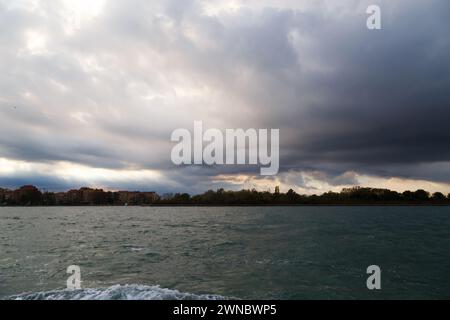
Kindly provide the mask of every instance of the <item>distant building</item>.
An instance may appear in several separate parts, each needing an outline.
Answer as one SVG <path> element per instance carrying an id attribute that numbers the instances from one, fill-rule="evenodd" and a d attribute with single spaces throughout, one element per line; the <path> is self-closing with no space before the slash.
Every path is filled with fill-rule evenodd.
<path id="1" fill-rule="evenodd" d="M 85 205 L 93 205 L 106 204 L 106 194 L 103 189 L 82 188 L 79 190 L 80 204 Z"/>
<path id="2" fill-rule="evenodd" d="M 122 205 L 126 204 L 131 205 L 146 205 L 151 204 L 157 201 L 159 197 L 158 196 L 155 192 L 141 192 L 133 191 L 135 192 L 125 191 L 119 191 L 118 193 L 117 191 L 118 197 L 118 204 Z"/>
<path id="3" fill-rule="evenodd" d="M 12 201 L 15 203 L 23 205 L 38 205 L 42 204 L 42 193 L 34 186 L 30 185 L 26 185 L 14 191 L 12 195 Z"/>
<path id="4" fill-rule="evenodd" d="M 69 203 L 68 198 L 68 194 L 64 192 L 57 192 L 59 193 L 55 193 L 55 204 L 58 205 L 68 205 Z"/>
<path id="5" fill-rule="evenodd" d="M 4 188 L 0 188 L 0 205 L 83 205 L 87 206 L 94 205 L 148 205 L 154 203 L 159 200 L 159 196 L 154 192 L 122 191 L 114 192 L 84 187 L 77 190 L 70 190 L 66 192 L 56 192 L 58 193 L 46 192 L 43 195 L 35 186 L 27 185 L 13 191 Z"/>
<path id="6" fill-rule="evenodd" d="M 79 190 L 71 190 L 67 192 L 66 197 L 67 202 L 71 204 L 77 204 L 80 202 L 80 198 L 81 199 Z"/>

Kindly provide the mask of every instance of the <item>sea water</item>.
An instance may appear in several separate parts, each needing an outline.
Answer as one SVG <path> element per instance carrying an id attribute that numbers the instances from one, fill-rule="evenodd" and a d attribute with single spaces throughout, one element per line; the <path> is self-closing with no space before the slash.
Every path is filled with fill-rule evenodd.
<path id="1" fill-rule="evenodd" d="M 52 207 L 14 208 L 0 207 L 0 299 L 297 299 L 450 299 L 450 207 L 340 207 Z M 81 290 L 66 290 L 67 268 L 71 265 L 78 265 L 81 271 Z M 368 290 L 366 283 L 369 276 L 366 271 L 371 264 L 381 268 L 381 290 Z"/>

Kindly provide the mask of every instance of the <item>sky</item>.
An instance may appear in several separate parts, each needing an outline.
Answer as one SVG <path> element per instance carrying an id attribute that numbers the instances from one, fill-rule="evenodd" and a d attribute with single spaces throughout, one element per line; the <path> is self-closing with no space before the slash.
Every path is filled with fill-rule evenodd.
<path id="1" fill-rule="evenodd" d="M 313 194 L 358 185 L 403 191 L 420 189 L 450 193 L 450 39 L 449 0 L 345 0 L 341 1 L 321 0 L 173 1 L 119 0 L 0 0 L 0 186 L 14 188 L 28 183 L 52 191 L 89 186 L 113 190 L 132 190 L 197 193 L 216 188 L 272 190 L 278 184 L 283 192 L 291 188 L 300 193 Z M 178 128 L 193 130 L 193 121 L 202 121 L 206 128 L 280 128 L 280 170 L 277 176 L 263 177 L 256 166 L 175 166 L 171 161 L 171 133 Z M 375 3 L 381 8 L 382 30 L 368 30 L 366 8 Z"/>

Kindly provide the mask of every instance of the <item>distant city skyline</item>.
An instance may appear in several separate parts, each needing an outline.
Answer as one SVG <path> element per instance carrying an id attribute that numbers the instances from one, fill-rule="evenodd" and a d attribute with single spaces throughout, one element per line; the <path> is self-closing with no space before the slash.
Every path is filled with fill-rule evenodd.
<path id="1" fill-rule="evenodd" d="M 206 1 L 200 0 L 180 1 L 28 0 L 0 1 L 0 187 L 16 188 L 30 184 L 49 191 L 61 191 L 88 186 L 110 190 L 201 193 L 211 188 L 273 190 L 278 186 L 284 192 L 290 189 L 302 194 L 320 194 L 358 185 L 399 191 L 423 189 L 432 192 L 450 193 L 450 127 L 447 122 L 450 117 L 450 43 L 448 39 L 450 2 L 445 0 L 420 0 L 376 1 L 382 12 L 382 30 L 368 30 L 366 9 L 374 2 L 365 0 L 323 1 L 292 0 Z M 258 166 L 175 166 L 171 160 L 171 133 L 178 128 L 191 128 L 194 121 L 202 121 L 207 128 L 263 128 L 280 130 L 279 174 L 268 177 L 260 176 Z"/>

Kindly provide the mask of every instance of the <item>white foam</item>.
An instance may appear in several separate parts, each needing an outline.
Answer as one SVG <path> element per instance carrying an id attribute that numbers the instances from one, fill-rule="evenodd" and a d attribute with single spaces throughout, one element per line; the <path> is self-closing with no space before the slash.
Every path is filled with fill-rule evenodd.
<path id="1" fill-rule="evenodd" d="M 107 288 L 92 288 L 76 290 L 60 290 L 22 294 L 10 297 L 13 300 L 227 300 L 224 296 L 206 294 L 200 295 L 189 293 L 184 293 L 177 290 L 162 288 L 159 286 L 133 285 L 115 285 Z"/>

